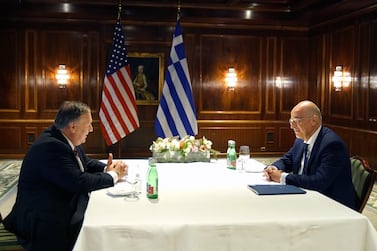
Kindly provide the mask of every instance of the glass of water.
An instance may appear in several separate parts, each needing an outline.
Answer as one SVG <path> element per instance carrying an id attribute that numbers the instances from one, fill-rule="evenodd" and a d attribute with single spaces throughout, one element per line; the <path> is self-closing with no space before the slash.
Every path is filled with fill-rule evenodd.
<path id="1" fill-rule="evenodd" d="M 246 145 L 241 145 L 239 151 L 239 165 L 237 166 L 237 170 L 241 171 L 245 170 L 246 164 L 248 160 L 249 158 L 250 160 L 250 147 Z"/>

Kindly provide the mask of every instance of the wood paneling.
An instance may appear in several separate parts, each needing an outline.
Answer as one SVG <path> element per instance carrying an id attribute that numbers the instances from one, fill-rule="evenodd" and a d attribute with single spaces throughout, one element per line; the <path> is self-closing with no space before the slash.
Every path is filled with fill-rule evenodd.
<path id="1" fill-rule="evenodd" d="M 356 72 L 354 63 L 355 59 L 356 41 L 356 28 L 353 26 L 345 26 L 347 27 L 342 27 L 330 33 L 329 37 L 330 43 L 330 75 L 329 77 L 330 81 L 336 66 L 342 66 L 342 69 L 351 73 L 352 76 L 355 76 Z M 348 88 L 343 88 L 341 92 L 339 91 L 335 91 L 332 81 L 329 90 L 329 109 L 331 116 L 341 118 L 348 119 L 352 119 L 353 111 L 352 87 L 356 81 L 353 80 Z"/>
<path id="2" fill-rule="evenodd" d="M 366 47 L 370 49 L 361 55 L 363 55 L 362 59 L 368 59 L 369 63 L 369 69 L 368 74 L 363 74 L 362 82 L 365 83 L 367 78 L 369 80 L 368 85 L 368 99 L 367 108 L 368 114 L 367 116 L 369 121 L 375 124 L 377 123 L 377 101 L 376 103 L 377 97 L 377 20 L 374 20 L 370 25 L 370 31 L 367 37 L 369 42 L 368 46 Z M 364 84 L 362 88 L 367 88 Z"/>
<path id="3" fill-rule="evenodd" d="M 19 62 L 18 57 L 19 55 L 17 45 L 19 40 L 18 35 L 16 30 L 0 30 L 0 40 L 1 56 L 2 60 L 0 60 L 0 81 L 2 97 L 0 100 L 0 112 L 20 112 L 21 105 L 20 101 L 20 97 L 21 89 L 19 86 L 19 82 L 17 78 L 18 69 Z"/>
<path id="4" fill-rule="evenodd" d="M 81 76 L 83 69 L 84 55 L 87 50 L 86 44 L 84 40 L 85 33 L 70 31 L 44 31 L 39 34 L 40 40 L 39 46 L 41 47 L 39 57 L 41 58 L 42 70 L 41 74 L 42 80 L 38 98 L 41 102 L 39 107 L 41 112 L 55 112 L 62 102 L 67 99 L 76 100 L 83 100 L 83 89 Z M 59 64 L 65 64 L 70 75 L 69 85 L 64 89 L 58 87 L 55 76 Z M 86 58 L 84 62 L 88 62 Z"/>
<path id="5" fill-rule="evenodd" d="M 349 151 L 351 155 L 356 155 L 365 156 L 370 164 L 375 168 L 377 165 L 377 157 L 376 153 L 377 145 L 377 132 L 375 131 L 362 130 L 355 128 L 350 128 L 341 126 L 331 125 L 327 125 L 331 128 L 339 135 L 340 135 L 347 145 Z"/>
<path id="6" fill-rule="evenodd" d="M 298 101 L 309 98 L 318 103 L 324 115 L 324 121 L 341 135 L 349 146 L 351 154 L 358 154 L 368 158 L 372 164 L 377 164 L 375 155 L 377 138 L 377 80 L 377 29 L 376 8 L 368 8 L 340 17 L 335 17 L 330 21 L 314 23 L 303 17 L 310 25 L 305 25 L 284 15 L 286 20 L 251 20 L 201 16 L 183 17 L 181 21 L 194 98 L 199 120 L 199 136 L 205 136 L 214 142 L 213 148 L 225 152 L 228 139 L 235 139 L 238 145 L 251 145 L 252 154 L 280 155 L 289 149 L 295 137 L 287 122 L 292 108 Z M 115 145 L 108 147 L 103 140 L 98 118 L 102 87 L 107 60 L 112 41 L 115 14 L 110 5 L 96 13 L 92 5 L 85 8 L 81 5 L 70 14 L 62 13 L 51 3 L 39 3 L 48 14 L 35 12 L 36 6 L 29 10 L 23 5 L 1 17 L 0 32 L 2 38 L 0 42 L 0 91 L 3 95 L 0 101 L 0 157 L 16 156 L 21 158 L 37 135 L 53 122 L 57 109 L 63 100 L 74 99 L 88 103 L 92 110 L 94 131 L 88 138 L 84 147 L 91 156 L 106 157 L 108 152 L 113 152 L 116 157 L 150 157 L 149 147 L 155 138 L 154 125 L 157 105 L 138 105 L 140 128 Z M 164 11 L 148 18 L 140 17 L 135 13 L 154 13 L 150 10 L 143 12 L 139 6 L 124 14 L 128 17 L 122 23 L 125 29 L 127 52 L 163 53 L 165 69 L 168 62 L 175 17 L 166 16 L 162 18 Z M 336 65 L 341 65 L 352 73 L 352 87 L 336 93 L 332 87 L 331 78 Z M 59 64 L 66 64 L 71 74 L 70 85 L 65 89 L 59 89 L 55 81 L 55 71 Z M 240 82 L 234 91 L 227 90 L 224 79 L 228 67 L 235 67 Z M 201 13 L 192 8 L 186 14 Z M 275 77 L 281 77 L 282 83 L 278 85 Z M 157 10 L 163 10 L 165 6 L 159 6 Z M 213 15 L 226 12 L 222 10 Z"/>
<path id="7" fill-rule="evenodd" d="M 18 152 L 20 148 L 21 149 L 23 148 L 24 144 L 23 140 L 22 139 L 22 127 L 18 127 L 13 125 L 5 126 L 7 125 L 3 126 L 0 126 L 0 127 L 2 142 L 0 145 L 0 152 Z"/>
<path id="8" fill-rule="evenodd" d="M 238 111 L 247 111 L 251 113 L 261 113 L 262 87 L 261 81 L 262 59 L 262 55 L 261 38 L 248 36 L 207 35 L 202 35 L 200 40 L 201 44 L 200 57 L 201 73 L 202 77 L 201 86 L 201 105 L 198 110 L 205 111 L 231 111 L 235 113 Z M 225 81 L 225 75 L 230 67 L 235 68 L 238 79 L 237 87 L 233 90 L 228 90 Z M 211 96 L 217 98 L 205 98 Z"/>
<path id="9" fill-rule="evenodd" d="M 308 76 L 309 70 L 308 66 L 307 53 L 309 49 L 308 38 L 290 37 L 287 38 L 282 38 L 280 48 L 281 52 L 282 82 L 279 93 L 280 105 L 280 114 L 286 114 L 279 119 L 283 119 L 288 118 L 290 111 L 295 104 L 302 100 L 306 99 L 308 95 Z"/>
<path id="10" fill-rule="evenodd" d="M 23 68 L 24 70 L 24 75 L 22 79 L 25 91 L 24 93 L 25 111 L 28 113 L 34 113 L 38 111 L 38 86 L 42 84 L 40 83 L 41 79 L 41 75 L 37 73 L 37 69 L 41 68 L 41 63 L 38 59 L 40 55 L 39 51 L 39 47 L 37 45 L 37 38 L 38 36 L 35 31 L 31 30 L 25 30 L 25 41 L 22 47 L 25 51 L 24 53 L 25 57 L 24 61 L 25 63 Z"/>
<path id="11" fill-rule="evenodd" d="M 265 115 L 265 119 L 276 119 L 277 112 L 276 107 L 277 103 L 276 86 L 276 78 L 279 77 L 284 80 L 281 65 L 281 60 L 276 60 L 279 59 L 277 49 L 277 37 L 267 37 L 265 45 L 262 50 L 265 51 L 266 58 L 264 71 L 262 71 L 262 77 L 265 81 L 261 83 L 265 90 L 264 101 L 262 105 L 264 104 Z"/>

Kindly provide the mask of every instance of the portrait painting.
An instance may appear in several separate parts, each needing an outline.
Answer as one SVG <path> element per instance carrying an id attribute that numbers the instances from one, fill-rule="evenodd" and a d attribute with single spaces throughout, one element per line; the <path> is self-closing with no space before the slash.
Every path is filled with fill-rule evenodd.
<path id="1" fill-rule="evenodd" d="M 128 62 L 130 66 L 132 80 L 135 93 L 136 101 L 137 105 L 152 105 L 159 104 L 159 99 L 162 89 L 164 79 L 163 76 L 163 53 L 143 53 L 129 52 L 128 55 Z"/>

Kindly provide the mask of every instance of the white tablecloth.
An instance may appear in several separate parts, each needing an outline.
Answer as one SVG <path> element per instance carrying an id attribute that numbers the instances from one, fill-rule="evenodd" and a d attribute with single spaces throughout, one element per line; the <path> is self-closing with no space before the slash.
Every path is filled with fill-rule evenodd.
<path id="1" fill-rule="evenodd" d="M 248 250 L 311 251 L 362 250 L 377 251 L 377 235 L 368 218 L 314 191 L 308 191 L 303 195 L 280 195 L 258 196 L 247 188 L 247 184 L 267 183 L 260 173 L 242 173 L 226 168 L 224 159 L 209 163 L 157 164 L 159 179 L 159 200 L 148 200 L 145 194 L 145 175 L 147 167 L 147 160 L 125 160 L 129 165 L 130 176 L 138 172 L 143 176 L 143 192 L 138 201 L 129 201 L 122 197 L 110 197 L 105 189 L 92 193 L 81 232 L 75 247 L 75 251 L 123 250 L 142 251 L 150 250 L 159 251 L 197 251 Z"/>

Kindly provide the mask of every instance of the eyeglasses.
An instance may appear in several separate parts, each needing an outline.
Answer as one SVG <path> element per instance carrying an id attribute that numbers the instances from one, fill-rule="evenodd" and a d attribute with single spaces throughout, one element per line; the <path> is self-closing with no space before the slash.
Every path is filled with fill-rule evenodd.
<path id="1" fill-rule="evenodd" d="M 303 119 L 308 118 L 312 118 L 310 117 L 302 117 L 300 118 L 291 118 L 288 120 L 289 124 L 292 124 L 290 125 L 295 124 L 296 124 L 300 123 Z"/>

